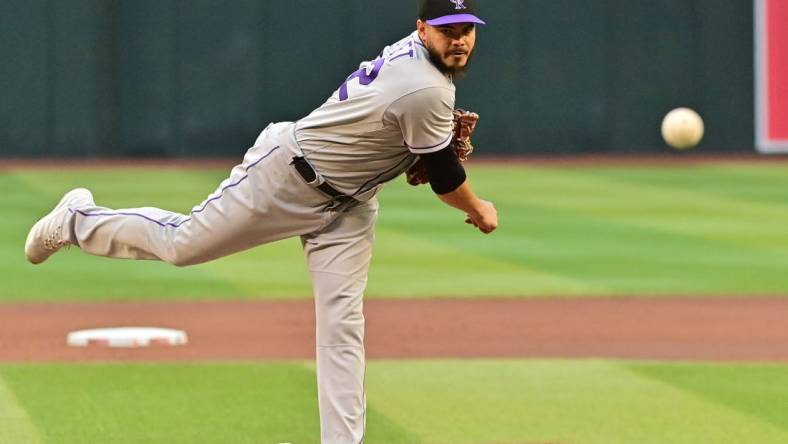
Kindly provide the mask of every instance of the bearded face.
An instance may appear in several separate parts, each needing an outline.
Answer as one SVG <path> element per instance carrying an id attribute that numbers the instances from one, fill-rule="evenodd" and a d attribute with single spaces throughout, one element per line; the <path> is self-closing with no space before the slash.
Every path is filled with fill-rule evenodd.
<path id="1" fill-rule="evenodd" d="M 476 38 L 476 29 L 473 23 L 464 23 L 436 26 L 429 25 L 422 21 L 417 21 L 418 32 L 429 53 L 433 63 L 442 73 L 451 75 L 456 78 L 460 78 L 465 74 L 472 56 Z"/>

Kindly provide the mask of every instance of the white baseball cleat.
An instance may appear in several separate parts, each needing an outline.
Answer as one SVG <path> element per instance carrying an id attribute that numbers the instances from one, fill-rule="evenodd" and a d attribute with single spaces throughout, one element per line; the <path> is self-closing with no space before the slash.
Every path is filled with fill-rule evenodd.
<path id="1" fill-rule="evenodd" d="M 35 224 L 31 229 L 27 237 L 25 245 L 25 254 L 28 261 L 34 264 L 42 263 L 61 248 L 72 244 L 71 228 L 69 222 L 73 216 L 69 209 L 94 206 L 92 193 L 88 190 L 83 188 L 78 188 L 66 193 L 54 209 Z"/>

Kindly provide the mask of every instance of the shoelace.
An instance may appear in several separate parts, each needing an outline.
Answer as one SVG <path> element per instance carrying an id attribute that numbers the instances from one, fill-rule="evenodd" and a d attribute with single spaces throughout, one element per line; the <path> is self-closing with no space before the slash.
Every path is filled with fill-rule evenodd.
<path id="1" fill-rule="evenodd" d="M 60 235 L 62 231 L 62 226 L 58 226 L 44 241 L 44 246 L 47 250 L 54 251 L 58 250 L 64 246 L 70 245 L 70 242 L 61 238 Z"/>

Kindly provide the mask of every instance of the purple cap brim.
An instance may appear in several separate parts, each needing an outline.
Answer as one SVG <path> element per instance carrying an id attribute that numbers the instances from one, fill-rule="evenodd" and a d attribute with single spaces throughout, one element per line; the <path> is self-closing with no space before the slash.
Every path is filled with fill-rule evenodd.
<path id="1" fill-rule="evenodd" d="M 485 25 L 486 23 L 477 17 L 471 14 L 455 14 L 451 15 L 448 15 L 425 21 L 427 24 L 433 26 L 438 26 L 451 24 L 464 23 L 473 23 Z"/>

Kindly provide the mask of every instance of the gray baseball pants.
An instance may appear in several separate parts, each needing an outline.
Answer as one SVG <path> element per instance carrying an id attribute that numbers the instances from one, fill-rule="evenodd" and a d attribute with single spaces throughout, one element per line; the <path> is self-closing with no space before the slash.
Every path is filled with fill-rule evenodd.
<path id="1" fill-rule="evenodd" d="M 295 154 L 292 144 L 291 124 L 269 125 L 246 154 L 243 163 L 233 168 L 229 178 L 222 182 L 218 189 L 187 216 L 155 208 L 113 210 L 100 207 L 74 209 L 73 232 L 80 248 L 90 254 L 116 258 L 161 260 L 179 266 L 198 264 L 281 239 L 300 235 L 314 289 L 316 318 L 317 372 L 322 444 L 359 444 L 364 440 L 366 402 L 364 388 L 365 359 L 362 302 L 371 257 L 378 206 L 376 199 L 339 211 L 331 210 L 329 197 L 306 183 L 289 163 Z"/>

